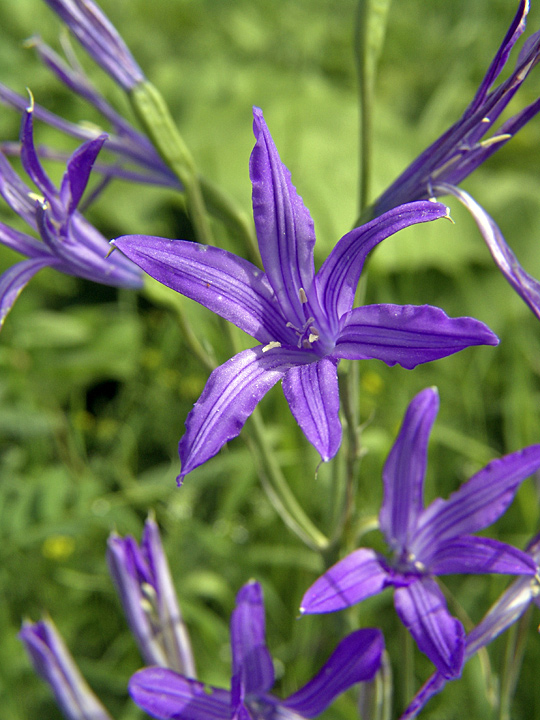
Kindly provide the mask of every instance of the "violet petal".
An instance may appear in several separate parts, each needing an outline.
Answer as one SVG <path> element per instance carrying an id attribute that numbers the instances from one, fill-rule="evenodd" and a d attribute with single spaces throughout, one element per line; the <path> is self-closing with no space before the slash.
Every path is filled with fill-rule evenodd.
<path id="1" fill-rule="evenodd" d="M 381 563 L 376 553 L 370 549 L 361 548 L 354 551 L 338 562 L 328 570 L 310 587 L 302 598 L 300 610 L 301 614 L 309 614 L 333 612 L 348 607 L 382 591 L 389 584 L 391 579 L 387 570 Z"/>
<path id="2" fill-rule="evenodd" d="M 283 381 L 283 390 L 292 413 L 308 440 L 317 450 L 325 462 L 334 457 L 340 447 L 342 432 L 339 417 L 339 392 L 337 374 L 337 362 L 330 358 L 324 357 L 315 362 L 291 368 L 285 375 Z"/>
<path id="3" fill-rule="evenodd" d="M 169 669 L 154 667 L 141 669 L 131 677 L 129 684 L 129 692 L 135 703 L 151 716 L 160 720 L 230 720 L 230 692 L 206 685 L 193 679 L 189 679 Z"/>
<path id="4" fill-rule="evenodd" d="M 280 703 L 285 707 L 294 711 L 307 718 L 315 717 L 325 710 L 337 696 L 356 683 L 372 680 L 380 665 L 384 644 L 382 633 L 376 629 L 361 629 L 352 633 L 340 642 L 330 657 L 314 678 L 302 688 Z"/>
<path id="5" fill-rule="evenodd" d="M 411 633 L 421 651 L 426 654 L 445 678 L 454 678 L 460 675 L 463 663 L 465 634 L 461 623 L 449 614 L 444 597 L 433 579 L 425 577 L 405 587 L 396 589 L 394 595 L 395 608 L 402 622 Z"/>
<path id="6" fill-rule="evenodd" d="M 455 353 L 473 345 L 498 345 L 498 339 L 483 323 L 469 317 L 450 318 L 440 309 L 429 305 L 419 306 L 405 306 L 381 304 L 356 308 L 342 317 L 342 328 L 333 353 L 335 357 L 359 360 L 373 358 L 381 360 L 391 366 L 398 364 L 407 369 L 411 369 L 422 363 L 429 362 Z"/>
<path id="7" fill-rule="evenodd" d="M 180 484 L 185 475 L 217 453 L 225 443 L 238 435 L 247 419 L 267 391 L 293 366 L 313 361 L 316 357 L 312 357 L 308 352 L 289 348 L 272 348 L 267 353 L 263 347 L 258 347 L 240 352 L 212 372 L 200 397 L 186 419 L 186 432 L 179 444 L 179 450 L 182 466 L 178 480 Z"/>
<path id="8" fill-rule="evenodd" d="M 416 396 L 408 407 L 398 436 L 392 447 L 383 469 L 384 496 L 379 516 L 379 526 L 392 550 L 401 550 L 408 544 L 410 530 L 415 528 L 417 518 L 423 508 L 423 488 L 427 462 L 427 450 L 430 433 L 439 408 L 438 392 L 436 388 L 427 388 Z"/>

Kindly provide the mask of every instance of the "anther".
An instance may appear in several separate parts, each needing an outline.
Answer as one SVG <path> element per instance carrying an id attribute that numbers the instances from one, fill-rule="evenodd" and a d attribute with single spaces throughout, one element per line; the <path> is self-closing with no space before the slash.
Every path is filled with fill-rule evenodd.
<path id="1" fill-rule="evenodd" d="M 281 347 L 281 343 L 277 341 L 272 341 L 262 348 L 262 352 L 264 353 L 272 349 Z"/>
<path id="2" fill-rule="evenodd" d="M 306 304 L 308 301 L 307 296 L 304 289 L 300 287 L 299 292 L 299 297 L 300 301 L 302 304 Z"/>

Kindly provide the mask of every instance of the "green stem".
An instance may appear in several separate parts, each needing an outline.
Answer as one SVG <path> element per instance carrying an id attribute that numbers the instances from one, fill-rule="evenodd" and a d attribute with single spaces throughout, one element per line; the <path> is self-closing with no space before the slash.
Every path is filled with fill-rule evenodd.
<path id="1" fill-rule="evenodd" d="M 216 185 L 202 176 L 200 176 L 199 181 L 202 192 L 207 208 L 212 215 L 226 224 L 234 235 L 243 241 L 252 261 L 258 264 L 260 259 L 256 237 L 252 220 L 248 215 L 239 208 L 229 195 Z"/>
<path id="2" fill-rule="evenodd" d="M 195 164 L 190 152 L 173 121 L 167 104 L 155 86 L 146 81 L 135 86 L 129 95 L 134 110 L 151 140 L 164 160 L 174 173 L 182 184 L 186 199 L 186 203 L 189 215 L 199 242 L 206 244 L 212 244 L 212 233 Z"/>
<path id="3" fill-rule="evenodd" d="M 259 473 L 263 486 L 276 510 L 287 526 L 309 547 L 318 552 L 324 552 L 329 545 L 328 538 L 313 524 L 300 505 L 291 490 L 276 460 L 268 443 L 263 421 L 258 410 L 255 410 L 246 424 L 246 428 L 252 450 L 259 463 Z"/>

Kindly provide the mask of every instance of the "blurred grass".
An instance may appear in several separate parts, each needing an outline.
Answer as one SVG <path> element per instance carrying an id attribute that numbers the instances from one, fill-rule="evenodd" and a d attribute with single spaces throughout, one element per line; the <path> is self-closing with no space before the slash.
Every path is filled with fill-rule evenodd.
<path id="1" fill-rule="evenodd" d="M 269 645 L 277 663 L 281 692 L 292 692 L 320 665 L 336 638 L 357 622 L 383 626 L 397 681 L 396 714 L 402 706 L 399 628 L 387 593 L 341 615 L 295 620 L 300 596 L 321 570 L 321 562 L 285 529 L 258 484 L 251 458 L 241 438 L 176 488 L 177 445 L 186 415 L 205 383 L 206 373 L 189 354 L 178 332 L 174 297 L 135 296 L 43 271 L 24 289 L 0 337 L 0 589 L 0 704 L 3 720 L 60 717 L 47 689 L 33 676 L 16 636 L 23 615 L 36 619 L 45 607 L 56 621 L 88 679 L 118 720 L 142 717 L 125 696 L 127 678 L 140 664 L 106 573 L 103 550 L 110 530 L 139 535 L 148 508 L 155 508 L 193 641 L 201 677 L 212 684 L 228 683 L 228 619 L 237 589 L 252 576 L 260 580 L 266 592 Z M 192 0 L 103 0 L 102 5 L 151 79 L 162 89 L 202 171 L 227 189 L 250 212 L 248 160 L 252 145 L 251 105 L 261 105 L 278 148 L 316 222 L 319 264 L 357 215 L 357 104 L 352 51 L 354 1 L 305 0 L 287 2 Z M 502 340 L 500 348 L 477 348 L 409 372 L 369 360 L 361 365 L 361 420 L 366 423 L 358 505 L 361 518 L 377 513 L 381 495 L 380 470 L 412 394 L 433 383 L 439 387 L 442 405 L 431 442 L 426 499 L 446 495 L 494 456 L 539 441 L 539 324 L 498 274 L 470 218 L 452 204 L 453 226 L 443 222 L 415 228 L 387 241 L 372 259 L 363 289 L 367 302 L 433 303 L 454 315 L 473 315 L 489 324 Z M 424 147 L 458 117 L 475 90 L 508 25 L 516 3 L 493 1 L 402 0 L 393 4 L 378 81 L 374 189 L 379 193 Z M 491 212 L 527 269 L 538 277 L 540 122 L 534 122 L 466 183 L 466 188 Z M 20 43 L 36 31 L 56 47 L 59 23 L 41 1 L 21 0 L 0 5 L 0 79 L 19 93 L 30 87 L 37 101 L 74 121 L 97 120 L 93 112 L 61 87 Z M 289 482 L 309 514 L 327 531 L 331 519 L 332 467 L 322 467 L 316 477 L 317 456 L 296 427 L 278 387 L 261 404 L 270 438 Z M 177 236 L 182 223 L 174 194 L 116 182 L 88 214 L 107 237 L 132 232 Z M 421 717 L 453 720 L 468 706 L 471 717 L 488 720 L 496 716 L 486 697 L 486 682 L 475 659 Z M 538 489 L 530 480 L 498 528 L 498 536 L 523 546 L 538 525 Z M 451 578 L 447 585 L 472 620 L 477 621 L 506 584 L 498 578 Z M 536 678 L 540 660 L 537 635 L 531 628 L 512 718 L 540 716 Z M 210 314 L 181 299 L 219 361 L 225 360 L 219 325 Z M 113 103 L 129 112 L 120 91 L 79 52 L 80 60 Z M 326 713 L 331 718 L 356 718 L 355 700 L 348 695 Z M 1 138 L 16 139 L 19 119 L 5 109 L 0 115 Z M 516 109 L 538 96 L 539 79 L 534 73 L 515 101 Z M 46 127 L 37 126 L 38 142 L 75 147 Z M 505 639 L 493 646 L 491 682 L 496 685 Z M 417 684 L 431 672 L 428 662 L 415 653 Z M 12 265 L 16 255 L 0 247 L 0 270 Z M 218 227 L 218 242 L 242 252 Z M 540 14 L 534 6 L 528 27 L 539 27 Z M 1 207 L 2 221 L 13 218 Z"/>

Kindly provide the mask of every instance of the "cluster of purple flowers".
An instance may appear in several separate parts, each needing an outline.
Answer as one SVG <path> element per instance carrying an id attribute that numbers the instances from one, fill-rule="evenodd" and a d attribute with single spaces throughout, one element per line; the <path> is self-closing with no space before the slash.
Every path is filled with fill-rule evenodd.
<path id="1" fill-rule="evenodd" d="M 453 194 L 470 210 L 502 274 L 540 318 L 540 285 L 522 269 L 492 218 L 458 184 L 505 143 L 540 110 L 538 99 L 485 138 L 540 57 L 540 33 L 533 34 L 522 47 L 515 68 L 500 85 L 493 87 L 525 25 L 529 2 L 523 1 L 475 97 L 459 121 L 415 160 L 370 209 L 372 219 L 342 237 L 315 273 L 313 221 L 282 162 L 260 110 L 254 109 L 255 144 L 250 161 L 254 221 L 263 270 L 245 259 L 220 248 L 186 241 L 138 235 L 115 238 L 111 256 L 106 239 L 78 211 L 92 172 L 99 172 L 107 182 L 115 176 L 183 188 L 148 140 L 114 111 L 78 68 L 69 66 L 38 40 L 34 43 L 41 58 L 66 85 L 91 103 L 113 127 L 111 135 L 84 131 L 0 86 L 0 100 L 23 112 L 20 144 L 2 148 L 20 155 L 23 169 L 37 190 L 27 187 L 0 151 L 0 194 L 40 239 L 0 223 L 0 242 L 29 257 L 0 276 L 0 323 L 31 276 L 46 266 L 96 282 L 134 288 L 142 286 L 142 271 L 240 328 L 258 342 L 215 369 L 189 415 L 179 447 L 181 466 L 180 481 L 237 436 L 261 399 L 279 380 L 294 418 L 325 463 L 337 455 L 342 437 L 337 367 L 341 360 L 373 359 L 410 369 L 476 345 L 497 345 L 499 339 L 481 322 L 470 317 L 449 318 L 440 307 L 381 304 L 352 306 L 366 257 L 379 243 L 411 225 L 448 217 L 448 209 L 434 197 Z M 450 496 L 423 507 L 423 493 L 429 435 L 438 410 L 438 392 L 430 387 L 413 398 L 383 470 L 384 497 L 378 521 L 390 555 L 362 547 L 339 561 L 316 581 L 301 600 L 301 613 L 324 613 L 343 609 L 392 587 L 397 615 L 437 670 L 403 715 L 411 719 L 446 682 L 460 676 L 465 661 L 514 622 L 539 593 L 539 538 L 524 551 L 474 533 L 488 527 L 506 511 L 522 482 L 540 469 L 540 445 L 533 445 L 493 461 Z M 197 679 L 189 638 L 174 591 L 155 522 L 148 520 L 140 547 L 132 538 L 110 537 L 108 555 L 110 570 L 146 667 L 132 677 L 129 690 L 135 702 L 153 717 L 204 720 L 315 717 L 354 683 L 371 681 L 381 666 L 383 637 L 378 629 L 358 629 L 341 641 L 319 673 L 302 688 L 282 701 L 271 693 L 275 669 L 265 642 L 265 619 L 261 586 L 252 580 L 238 592 L 230 626 L 232 665 L 230 689 L 209 687 Z M 37 672 L 49 682 L 67 718 L 110 718 L 81 677 L 51 621 L 24 624 L 21 634 Z M 94 58 L 126 92 L 131 92 L 146 79 L 116 31 L 91 0 L 46 0 Z M 451 613 L 435 577 L 455 573 L 517 575 L 517 579 L 469 635 Z M 60 188 L 52 184 L 39 158 L 61 156 L 34 144 L 34 117 L 85 141 L 68 159 Z M 96 163 L 102 147 L 115 155 L 114 164 Z"/>

